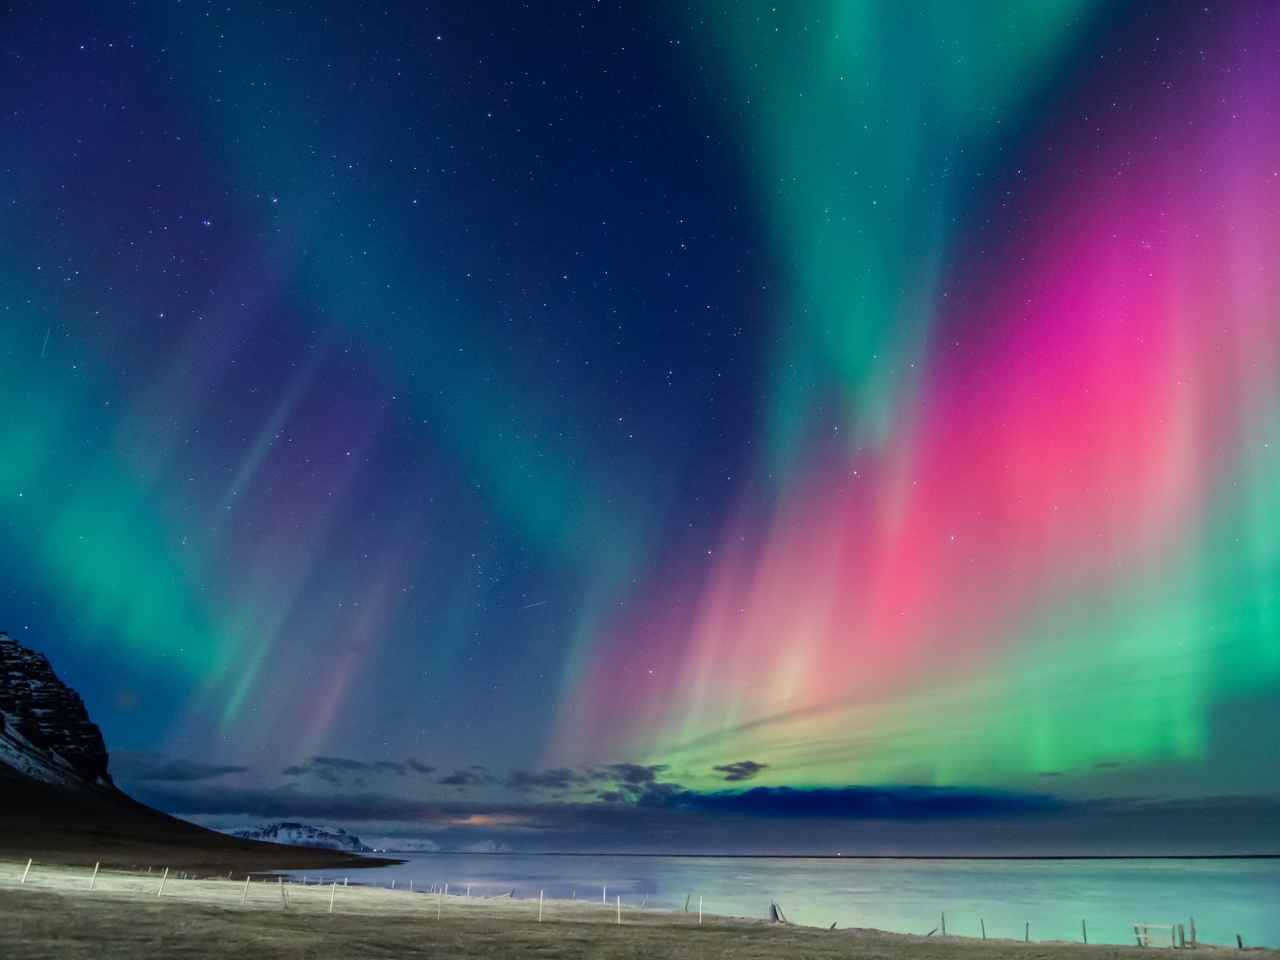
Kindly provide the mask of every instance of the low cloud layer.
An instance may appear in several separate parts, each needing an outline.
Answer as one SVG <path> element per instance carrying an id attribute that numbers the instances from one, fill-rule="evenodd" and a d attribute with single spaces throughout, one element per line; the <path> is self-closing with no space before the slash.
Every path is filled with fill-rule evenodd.
<path id="1" fill-rule="evenodd" d="M 758 787 L 742 792 L 699 793 L 690 791 L 669 792 L 655 800 L 675 808 L 725 814 L 744 813 L 767 816 L 875 819 L 898 818 L 952 818 L 1037 813 L 1063 809 L 1066 803 L 1054 797 L 930 787 L 807 789 Z"/>
<path id="2" fill-rule="evenodd" d="M 364 761 L 338 757 L 314 756 L 302 763 L 284 768 L 282 775 L 293 778 L 314 778 L 333 785 L 352 783 L 358 786 L 366 785 L 369 778 L 387 775 L 401 777 L 414 775 L 426 777 L 436 769 L 413 758 L 402 761 Z"/>
<path id="3" fill-rule="evenodd" d="M 497 778 L 490 774 L 486 768 L 477 765 L 464 769 L 456 770 L 452 774 L 439 778 L 436 783 L 446 786 L 464 788 L 486 786 L 498 783 Z"/>
<path id="4" fill-rule="evenodd" d="M 265 790 L 238 789 L 213 783 L 150 781 L 132 791 L 137 798 L 169 812 L 220 828 L 277 819 L 338 824 L 363 836 L 380 833 L 419 838 L 443 850 L 508 849 L 524 852 L 654 852 L 874 856 L 925 855 L 948 856 L 1220 855 L 1280 853 L 1280 798 L 1215 798 L 1187 803 L 1127 801 L 1072 803 L 1052 798 L 906 787 L 899 789 L 792 790 L 763 788 L 736 794 L 664 790 L 661 783 L 642 789 L 636 800 L 573 802 L 488 803 L 468 799 L 417 801 L 375 792 L 308 794 L 294 787 Z"/>
<path id="5" fill-rule="evenodd" d="M 250 768 L 243 766 L 217 765 L 203 764 L 180 758 L 169 757 L 159 753 L 139 751 L 114 751 L 110 758 L 110 772 L 114 778 L 128 782 L 170 782 L 179 783 L 209 780 L 235 773 L 245 772 Z"/>

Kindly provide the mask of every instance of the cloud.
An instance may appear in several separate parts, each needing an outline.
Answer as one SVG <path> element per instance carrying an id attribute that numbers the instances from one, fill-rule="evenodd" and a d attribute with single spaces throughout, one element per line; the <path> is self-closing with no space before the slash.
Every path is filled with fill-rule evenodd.
<path id="1" fill-rule="evenodd" d="M 635 786 L 654 782 L 659 774 L 667 769 L 667 765 L 658 765 L 644 766 L 626 763 L 597 767 L 588 768 L 584 776 L 594 780 L 610 780 Z"/>
<path id="2" fill-rule="evenodd" d="M 762 770 L 766 769 L 768 765 L 748 760 L 733 763 L 722 766 L 716 766 L 711 769 L 725 774 L 723 779 L 728 782 L 735 782 L 748 780 L 753 778 Z"/>
<path id="3" fill-rule="evenodd" d="M 489 785 L 498 781 L 482 766 L 474 765 L 464 770 L 456 770 L 453 774 L 440 778 L 436 782 L 442 785 L 462 787 Z"/>
<path id="4" fill-rule="evenodd" d="M 537 772 L 515 771 L 510 774 L 505 784 L 507 788 L 525 794 L 543 792 L 550 794 L 552 799 L 562 799 L 566 793 L 575 792 L 581 801 L 593 797 L 608 802 L 652 802 L 657 797 L 663 797 L 684 789 L 676 784 L 658 783 L 658 777 L 669 768 L 664 765 L 643 765 L 622 763 L 602 766 L 590 766 L 583 769 L 557 768 Z M 476 781 L 470 780 L 464 771 L 437 782 L 470 785 Z"/>
<path id="5" fill-rule="evenodd" d="M 291 786 L 274 789 L 239 789 L 215 787 L 200 790 L 156 789 L 135 792 L 137 799 L 175 815 L 230 815 L 275 820 L 324 821 L 419 821 L 433 810 L 433 805 L 378 793 L 332 794 L 308 794 Z"/>
<path id="6" fill-rule="evenodd" d="M 358 784 L 363 784 L 363 779 L 352 779 L 382 775 L 405 776 L 412 773 L 424 776 L 433 773 L 435 768 L 414 759 L 408 759 L 402 762 L 384 760 L 364 761 L 337 757 L 313 756 L 300 764 L 288 766 L 281 771 L 283 775 L 293 777 L 314 777 L 335 785 L 342 785 L 350 780 Z"/>
<path id="7" fill-rule="evenodd" d="M 759 787 L 743 792 L 700 793 L 691 791 L 652 792 L 647 799 L 647 803 L 710 813 L 730 813 L 775 816 L 873 819 L 896 818 L 950 818 L 1035 813 L 1061 809 L 1065 804 L 1053 797 L 1007 793 L 995 791 L 966 791 L 957 789 L 924 787 L 878 788 L 857 787 L 806 789 Z"/>
<path id="8" fill-rule="evenodd" d="M 561 791 L 588 783 L 590 778 L 586 774 L 567 768 L 559 768 L 538 772 L 515 771 L 511 773 L 506 786 L 518 791 L 525 792 L 537 789 L 557 790 Z"/>
<path id="9" fill-rule="evenodd" d="M 1224 797 L 1182 802 L 1128 800 L 1069 802 L 1049 797 L 910 787 L 795 790 L 758 788 L 744 793 L 701 794 L 657 784 L 647 803 L 619 793 L 610 801 L 493 803 L 463 799 L 422 801 L 373 792 L 312 795 L 292 786 L 270 790 L 236 788 L 215 783 L 158 782 L 129 789 L 138 799 L 167 812 L 220 827 L 274 819 L 339 824 L 352 831 L 422 837 L 448 851 L 493 839 L 525 852 L 638 852 L 771 854 L 918 855 L 974 856 L 1201 855 L 1280 853 L 1280 797 Z"/>
<path id="10" fill-rule="evenodd" d="M 192 782 L 212 779 L 234 773 L 246 772 L 249 768 L 244 766 L 212 765 L 199 763 L 180 758 L 172 758 L 158 753 L 141 751 L 114 751 L 110 758 L 110 771 L 113 777 L 128 781 L 145 782 Z"/>

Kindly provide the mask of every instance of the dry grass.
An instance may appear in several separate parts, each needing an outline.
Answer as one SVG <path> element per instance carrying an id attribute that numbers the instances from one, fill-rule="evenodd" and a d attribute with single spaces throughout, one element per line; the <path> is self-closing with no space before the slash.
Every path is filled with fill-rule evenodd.
<path id="1" fill-rule="evenodd" d="M 1148 956 L 1155 951 L 1124 947 L 907 936 L 864 930 L 831 931 L 709 916 L 699 926 L 696 914 L 623 909 L 619 926 L 614 908 L 582 901 L 547 901 L 540 924 L 537 900 L 476 899 L 351 886 L 341 887 L 252 882 L 243 907 L 244 881 L 169 879 L 160 897 L 160 876 L 112 871 L 100 873 L 90 892 L 90 870 L 34 866 L 25 884 L 18 883 L 24 864 L 0 863 L 0 955 L 9 958 L 93 958 L 131 960 L 158 957 L 204 960 L 211 958 L 474 958 L 571 958 L 584 960 L 810 958 L 892 958 L 896 960 L 964 960 L 990 958 L 1066 960 Z"/>

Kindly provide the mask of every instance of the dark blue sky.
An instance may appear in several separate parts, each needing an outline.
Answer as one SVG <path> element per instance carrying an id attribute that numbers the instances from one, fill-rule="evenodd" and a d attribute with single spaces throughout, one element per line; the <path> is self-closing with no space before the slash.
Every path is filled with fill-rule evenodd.
<path id="1" fill-rule="evenodd" d="M 1145 796 L 1201 806 L 1211 794 L 1269 798 L 1280 786 L 1280 745 L 1246 732 L 1278 711 L 1274 581 L 1280 537 L 1270 440 L 1280 440 L 1277 244 L 1275 13 L 1267 4 L 917 3 L 607 3 L 277 4 L 176 2 L 9 4 L 0 18 L 0 627 L 49 656 L 101 725 L 125 787 L 184 816 L 220 818 L 401 811 L 408 829 L 442 830 L 438 803 L 511 810 L 564 801 L 588 821 L 610 810 L 734 815 L 746 790 L 772 814 L 832 807 L 870 786 L 897 798 L 966 796 L 1009 815 Z"/>

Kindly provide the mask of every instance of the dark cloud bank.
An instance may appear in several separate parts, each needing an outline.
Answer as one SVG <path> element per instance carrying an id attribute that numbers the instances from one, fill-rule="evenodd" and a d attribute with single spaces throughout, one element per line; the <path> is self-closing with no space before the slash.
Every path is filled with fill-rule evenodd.
<path id="1" fill-rule="evenodd" d="M 300 819 L 432 839 L 444 849 L 460 850 L 491 841 L 522 852 L 639 852 L 697 854 L 921 856 L 1188 856 L 1280 854 L 1280 801 L 1275 798 L 1213 798 L 1187 802 L 1112 801 L 1071 804 L 1047 798 L 920 790 L 757 790 L 742 794 L 651 793 L 636 801 L 496 803 L 412 800 L 376 792 L 311 794 L 292 788 L 256 790 L 156 780 L 130 790 L 138 799 L 179 816 L 218 826 L 255 820 Z"/>
<path id="2" fill-rule="evenodd" d="M 1081 802 L 1054 797 L 988 790 L 910 786 L 803 789 L 742 785 L 766 768 L 763 764 L 743 760 L 714 767 L 727 789 L 699 792 L 662 780 L 666 767 L 628 764 L 513 772 L 503 779 L 480 765 L 445 773 L 415 759 L 370 761 L 318 756 L 284 769 L 285 785 L 270 789 L 235 786 L 245 767 L 205 765 L 152 753 L 120 753 L 112 758 L 112 772 L 135 798 L 170 813 L 218 827 L 279 818 L 341 824 L 353 829 L 427 838 L 447 850 L 486 848 L 532 852 L 660 852 L 690 854 L 988 856 L 1250 855 L 1280 853 L 1280 797 L 1224 797 L 1185 801 L 1116 800 Z M 507 799 L 497 802 L 481 798 L 496 792 Z"/>

